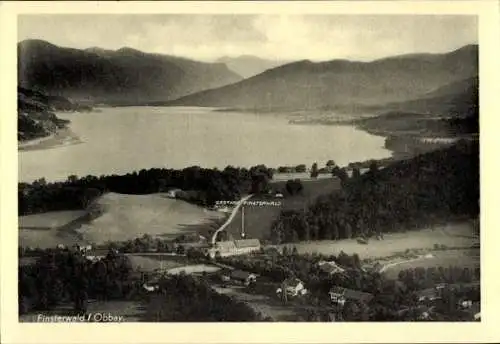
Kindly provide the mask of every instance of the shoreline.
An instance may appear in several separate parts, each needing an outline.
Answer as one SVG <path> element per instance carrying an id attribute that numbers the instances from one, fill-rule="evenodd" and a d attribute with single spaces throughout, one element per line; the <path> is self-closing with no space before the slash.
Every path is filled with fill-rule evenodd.
<path id="1" fill-rule="evenodd" d="M 80 139 L 72 130 L 68 128 L 64 128 L 59 130 L 55 133 L 48 136 L 27 141 L 23 142 L 18 142 L 18 151 L 30 151 L 52 149 L 72 145 L 82 143 Z"/>

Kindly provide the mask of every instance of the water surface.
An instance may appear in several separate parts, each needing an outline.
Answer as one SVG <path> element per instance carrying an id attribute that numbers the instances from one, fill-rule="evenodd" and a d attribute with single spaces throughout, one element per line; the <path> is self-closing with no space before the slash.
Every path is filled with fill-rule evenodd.
<path id="1" fill-rule="evenodd" d="M 43 150 L 19 151 L 19 180 L 29 182 L 42 177 L 48 181 L 63 180 L 72 174 L 82 177 L 87 175 L 122 174 L 154 167 L 179 168 L 196 165 L 210 168 L 214 167 L 223 168 L 229 165 L 247 167 L 258 164 L 265 164 L 271 167 L 303 164 L 310 165 L 315 161 L 321 166 L 331 158 L 340 166 L 350 162 L 390 157 L 390 152 L 384 148 L 384 138 L 368 134 L 351 126 L 313 125 L 289 124 L 287 117 L 262 114 L 258 115 L 233 112 L 218 112 L 205 108 L 171 107 L 125 107 L 121 108 L 103 108 L 100 112 L 86 113 L 61 113 L 59 117 L 71 120 L 70 128 L 84 143 Z"/>

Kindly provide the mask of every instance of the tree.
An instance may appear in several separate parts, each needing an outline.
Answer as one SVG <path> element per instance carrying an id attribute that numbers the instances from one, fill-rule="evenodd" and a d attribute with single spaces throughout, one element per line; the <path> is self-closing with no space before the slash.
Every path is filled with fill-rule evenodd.
<path id="1" fill-rule="evenodd" d="M 315 161 L 315 164 L 314 162 L 311 169 L 310 176 L 312 178 L 317 178 L 318 174 L 319 174 L 318 169 L 318 165 Z"/>
<path id="2" fill-rule="evenodd" d="M 359 167 L 354 167 L 352 171 L 352 178 L 357 178 L 361 176 L 361 172 Z"/>
<path id="3" fill-rule="evenodd" d="M 376 160 L 372 160 L 369 165 L 369 171 L 373 174 L 377 172 L 378 170 L 378 164 Z"/>
<path id="4" fill-rule="evenodd" d="M 293 180 L 288 180 L 285 185 L 285 187 L 287 191 L 290 195 L 295 195 L 299 193 L 303 190 L 303 185 L 300 179 L 295 179 Z"/>
<path id="5" fill-rule="evenodd" d="M 305 164 L 300 164 L 295 167 L 295 171 L 298 173 L 302 173 L 306 172 L 307 167 L 306 166 Z"/>

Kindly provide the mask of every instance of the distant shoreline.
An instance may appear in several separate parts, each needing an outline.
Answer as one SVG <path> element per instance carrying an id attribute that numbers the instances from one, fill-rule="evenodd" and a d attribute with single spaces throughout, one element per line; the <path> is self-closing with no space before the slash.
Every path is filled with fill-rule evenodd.
<path id="1" fill-rule="evenodd" d="M 64 128 L 59 130 L 55 133 L 45 137 L 26 141 L 24 142 L 18 142 L 18 151 L 29 151 L 51 149 L 66 146 L 82 143 L 82 142 L 78 136 L 68 128 Z"/>

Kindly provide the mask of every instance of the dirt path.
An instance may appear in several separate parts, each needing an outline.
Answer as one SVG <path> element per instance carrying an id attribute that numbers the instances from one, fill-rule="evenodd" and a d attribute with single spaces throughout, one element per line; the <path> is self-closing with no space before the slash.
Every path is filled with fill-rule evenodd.
<path id="1" fill-rule="evenodd" d="M 219 233 L 223 230 L 229 225 L 236 215 L 239 209 L 243 204 L 243 203 L 249 199 L 254 195 L 252 194 L 246 196 L 239 200 L 237 204 L 232 211 L 229 217 L 228 218 L 222 226 L 217 229 L 213 235 L 211 241 L 213 245 L 215 244 L 217 235 Z"/>

